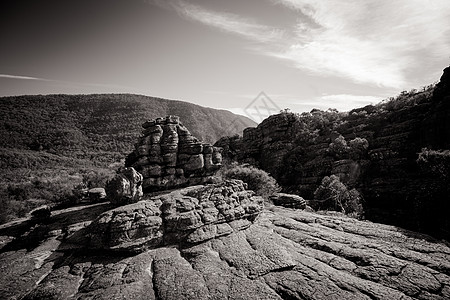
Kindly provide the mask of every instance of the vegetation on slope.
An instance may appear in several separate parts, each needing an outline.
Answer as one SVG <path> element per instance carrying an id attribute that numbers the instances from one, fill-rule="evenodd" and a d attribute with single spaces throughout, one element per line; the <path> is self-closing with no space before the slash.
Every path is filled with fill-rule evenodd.
<path id="1" fill-rule="evenodd" d="M 193 135 L 206 142 L 213 142 L 221 136 L 239 133 L 246 127 L 256 125 L 253 121 L 227 111 L 211 109 L 188 103 L 144 96 L 124 94 L 100 95 L 47 95 L 6 97 L 0 98 L 0 171 L 0 223 L 23 216 L 32 209 L 40 205 L 50 203 L 59 203 L 71 201 L 73 196 L 72 189 L 81 184 L 88 187 L 94 187 L 113 175 L 116 168 L 123 164 L 123 160 L 132 150 L 142 129 L 141 125 L 145 120 L 177 114 Z"/>
<path id="2" fill-rule="evenodd" d="M 430 85 L 418 90 L 405 91 L 380 103 L 342 112 L 332 109 L 324 111 L 315 109 L 310 112 L 298 114 L 285 110 L 265 120 L 255 128 L 246 130 L 243 137 L 224 137 L 216 145 L 224 148 L 225 161 L 249 163 L 267 172 L 277 180 L 284 192 L 297 194 L 311 201 L 311 205 L 317 204 L 316 208 L 342 211 L 358 217 L 365 217 L 374 221 L 393 224 L 450 239 L 450 224 L 447 217 L 450 207 L 448 174 L 450 169 L 448 161 L 450 123 L 448 122 L 449 104 L 445 82 Z M 438 94 L 434 90 L 444 90 Z"/>

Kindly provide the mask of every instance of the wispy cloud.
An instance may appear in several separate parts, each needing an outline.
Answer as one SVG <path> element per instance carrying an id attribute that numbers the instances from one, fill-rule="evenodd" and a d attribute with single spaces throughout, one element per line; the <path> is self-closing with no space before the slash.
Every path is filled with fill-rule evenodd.
<path id="1" fill-rule="evenodd" d="M 283 30 L 257 23 L 255 20 L 244 18 L 235 14 L 215 11 L 181 0 L 171 2 L 173 8 L 182 16 L 189 19 L 200 22 L 206 25 L 222 30 L 222 31 L 238 35 L 247 39 L 258 42 L 263 43 L 273 42 L 282 39 L 284 34 Z"/>
<path id="2" fill-rule="evenodd" d="M 14 79 L 23 80 L 29 80 L 44 81 L 51 82 L 52 80 L 41 78 L 25 76 L 12 75 L 6 74 L 0 74 L 0 78 Z"/>
<path id="3" fill-rule="evenodd" d="M 26 76 L 17 75 L 5 74 L 0 74 L 0 78 L 10 79 L 21 80 L 28 80 L 46 82 L 54 83 L 72 86 L 87 86 L 91 87 L 110 88 L 120 89 L 124 90 L 128 90 L 131 88 L 129 87 L 109 84 L 91 83 L 86 83 L 69 81 L 57 80 L 45 78 Z"/>
<path id="4" fill-rule="evenodd" d="M 417 67 L 418 63 L 423 64 L 427 61 L 446 57 L 450 51 L 450 1 L 446 0 L 399 0 L 395 1 L 385 0 L 371 0 L 367 1 L 351 0 L 338 1 L 292 0 L 275 0 L 275 2 L 281 4 L 307 16 L 315 22 L 315 26 L 300 22 L 295 29 L 296 39 L 289 43 L 285 51 L 272 53 L 273 56 L 285 59 L 294 63 L 296 67 L 317 74 L 338 76 L 345 77 L 354 81 L 396 88 L 403 87 L 407 79 L 405 74 L 408 69 Z"/>
<path id="5" fill-rule="evenodd" d="M 311 102 L 305 102 L 301 104 L 305 106 L 309 105 L 313 108 L 326 109 L 331 108 L 335 108 L 341 111 L 348 111 L 354 108 L 359 107 L 366 106 L 366 105 L 379 103 L 384 97 L 368 96 L 362 95 L 340 94 L 334 95 L 325 95 L 318 97 Z"/>
<path id="6" fill-rule="evenodd" d="M 366 105 L 379 103 L 384 98 L 382 97 L 361 95 L 343 94 L 337 94 L 333 95 L 326 95 L 318 96 L 308 100 L 303 100 L 291 95 L 270 95 L 276 104 L 283 109 L 287 107 L 294 112 L 299 112 L 299 113 L 316 109 L 326 110 L 332 108 L 342 112 L 349 111 L 354 108 L 366 106 Z M 245 115 L 258 123 L 269 116 L 269 115 L 278 113 L 281 109 L 270 111 L 254 108 L 256 107 L 242 108 L 235 107 L 226 109 L 236 114 Z M 291 103 L 286 103 L 287 101 Z"/>
<path id="7" fill-rule="evenodd" d="M 252 46 L 253 51 L 287 61 L 295 67 L 316 75 L 340 77 L 354 82 L 398 89 L 407 87 L 408 81 L 407 75 L 413 68 L 417 70 L 419 65 L 426 65 L 447 56 L 450 51 L 450 1 L 446 0 L 329 0 L 325 1 L 309 0 L 270 0 L 275 4 L 284 6 L 299 14 L 298 22 L 290 28 L 275 28 L 260 23 L 256 20 L 229 13 L 211 10 L 184 0 L 147 0 L 166 8 L 170 7 L 186 18 L 260 43 Z"/>

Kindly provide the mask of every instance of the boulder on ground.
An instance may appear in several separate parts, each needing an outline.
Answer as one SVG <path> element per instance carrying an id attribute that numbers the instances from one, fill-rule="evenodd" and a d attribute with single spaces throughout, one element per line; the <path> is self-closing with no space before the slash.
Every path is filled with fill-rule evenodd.
<path id="1" fill-rule="evenodd" d="M 51 216 L 51 210 L 50 206 L 46 205 L 44 205 L 39 207 L 38 207 L 31 211 L 30 214 L 33 220 L 42 221 L 48 220 Z"/>
<path id="2" fill-rule="evenodd" d="M 275 193 L 269 197 L 273 204 L 277 206 L 281 206 L 289 208 L 301 209 L 305 209 L 306 207 L 306 200 L 301 197 L 297 195 L 292 194 L 280 193 Z"/>
<path id="3" fill-rule="evenodd" d="M 165 245 L 194 244 L 198 243 L 248 228 L 263 209 L 263 198 L 254 195 L 253 191 L 246 190 L 246 186 L 241 180 L 231 180 L 223 182 L 204 186 L 194 186 L 178 190 L 117 208 L 106 212 L 99 216 L 88 228 L 89 248 L 118 251 L 139 252 Z"/>
<path id="4" fill-rule="evenodd" d="M 106 189 L 107 196 L 111 203 L 117 205 L 123 205 L 138 202 L 143 195 L 142 188 L 143 176 L 139 173 L 132 167 L 127 168 L 121 168 L 118 172 L 116 176 L 107 184 Z"/>
<path id="5" fill-rule="evenodd" d="M 88 190 L 88 195 L 89 199 L 93 202 L 98 202 L 105 199 L 106 197 L 106 192 L 104 188 L 93 188 Z"/>

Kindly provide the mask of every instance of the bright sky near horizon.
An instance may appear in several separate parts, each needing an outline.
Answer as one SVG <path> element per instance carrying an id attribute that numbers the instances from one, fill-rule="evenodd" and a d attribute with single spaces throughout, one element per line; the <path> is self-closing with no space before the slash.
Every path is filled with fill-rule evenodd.
<path id="1" fill-rule="evenodd" d="M 4 0 L 0 6 L 0 95 L 67 93 L 134 93 L 186 101 L 210 107 L 227 109 L 241 114 L 262 90 L 280 109 L 289 108 L 297 112 L 331 108 L 343 111 L 377 102 L 402 91 L 420 87 L 437 81 L 450 60 L 450 0 L 164 0 Z"/>

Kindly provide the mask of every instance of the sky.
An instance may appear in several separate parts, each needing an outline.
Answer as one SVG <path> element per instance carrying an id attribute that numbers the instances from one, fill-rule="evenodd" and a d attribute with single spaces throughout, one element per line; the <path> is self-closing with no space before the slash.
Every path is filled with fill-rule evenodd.
<path id="1" fill-rule="evenodd" d="M 438 80 L 444 68 L 450 64 L 450 0 L 181 0 L 2 0 L 0 7 L 0 96 L 14 95 L 66 93 L 72 94 L 107 93 L 132 93 L 186 101 L 209 107 L 226 109 L 255 118 L 257 110 L 274 111 L 287 108 L 296 112 L 333 108 L 343 111 L 375 103 L 406 90 L 422 87 Z"/>

